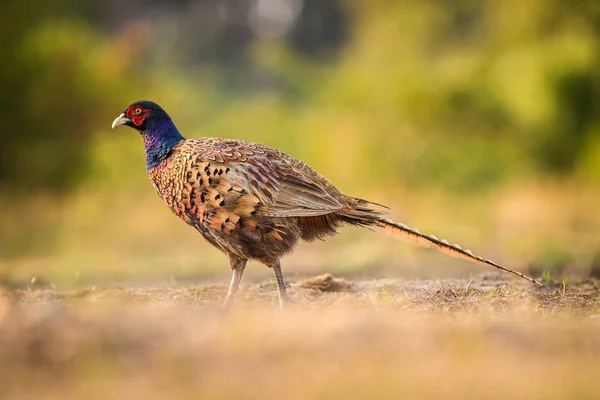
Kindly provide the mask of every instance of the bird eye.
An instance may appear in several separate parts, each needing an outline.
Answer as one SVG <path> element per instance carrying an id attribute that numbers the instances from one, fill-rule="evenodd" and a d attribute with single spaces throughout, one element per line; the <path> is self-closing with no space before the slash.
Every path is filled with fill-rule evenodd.
<path id="1" fill-rule="evenodd" d="M 142 113 L 142 109 L 141 108 L 137 108 L 134 110 L 134 114 L 136 115 L 140 115 Z"/>

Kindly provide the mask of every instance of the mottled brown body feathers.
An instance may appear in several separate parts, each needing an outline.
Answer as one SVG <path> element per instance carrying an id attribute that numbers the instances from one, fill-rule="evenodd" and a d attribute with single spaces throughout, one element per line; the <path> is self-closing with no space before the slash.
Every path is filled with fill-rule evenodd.
<path id="1" fill-rule="evenodd" d="M 200 138 L 182 141 L 173 147 L 169 156 L 161 163 L 147 172 L 157 192 L 175 214 L 195 228 L 211 243 L 226 253 L 249 259 L 254 259 L 269 265 L 291 250 L 300 239 L 311 241 L 335 234 L 340 223 L 359 225 L 371 225 L 380 216 L 379 212 L 368 208 L 368 202 L 341 193 L 323 177 L 301 162 L 285 154 L 266 146 L 229 139 Z"/>

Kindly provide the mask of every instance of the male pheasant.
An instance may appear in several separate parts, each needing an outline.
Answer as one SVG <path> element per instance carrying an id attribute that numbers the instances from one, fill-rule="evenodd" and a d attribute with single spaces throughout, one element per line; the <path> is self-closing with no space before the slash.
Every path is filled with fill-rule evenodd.
<path id="1" fill-rule="evenodd" d="M 325 178 L 302 162 L 284 153 L 263 145 L 237 140 L 218 138 L 184 139 L 167 113 L 158 105 L 149 101 L 139 101 L 132 104 L 113 121 L 112 126 L 127 125 L 137 130 L 143 136 L 147 173 L 158 194 L 176 215 L 200 232 L 205 239 L 227 255 L 232 272 L 232 278 L 224 306 L 230 304 L 237 289 L 248 260 L 256 260 L 272 268 L 277 282 L 280 306 L 287 300 L 286 287 L 281 271 L 280 258 L 291 251 L 300 240 L 311 241 L 337 233 L 337 228 L 343 224 L 367 227 L 377 227 L 403 238 L 409 239 L 419 244 L 432 245 L 445 253 L 512 273 L 541 286 L 539 282 L 521 273 L 503 267 L 493 262 L 474 255 L 469 251 L 385 218 L 371 206 L 377 204 L 342 193 Z"/>

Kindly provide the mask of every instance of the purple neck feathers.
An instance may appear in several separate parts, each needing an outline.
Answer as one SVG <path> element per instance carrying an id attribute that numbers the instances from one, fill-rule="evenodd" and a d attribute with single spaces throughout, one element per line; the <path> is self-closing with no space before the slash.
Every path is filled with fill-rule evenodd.
<path id="1" fill-rule="evenodd" d="M 179 142 L 185 140 L 169 117 L 155 120 L 151 120 L 147 121 L 147 125 L 143 133 L 144 147 L 146 158 L 146 163 L 147 171 L 155 167 L 163 161 L 168 156 L 171 149 Z"/>

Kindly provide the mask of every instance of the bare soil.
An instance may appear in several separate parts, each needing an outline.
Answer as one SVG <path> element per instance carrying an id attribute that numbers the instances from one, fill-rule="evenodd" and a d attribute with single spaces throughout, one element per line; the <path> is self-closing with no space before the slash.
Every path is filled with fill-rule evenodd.
<path id="1" fill-rule="evenodd" d="M 551 288 L 543 291 L 518 280 L 507 280 L 501 275 L 482 275 L 470 281 L 348 280 L 325 275 L 291 281 L 292 306 L 278 310 L 274 281 L 243 285 L 232 310 L 224 314 L 219 308 L 227 289 L 226 285 L 199 284 L 182 287 L 89 287 L 66 291 L 28 288 L 0 290 L 0 399 L 106 399 L 130 397 L 144 399 L 178 398 L 262 399 L 267 398 L 306 399 L 420 398 L 431 399 L 527 398 L 538 399 L 600 399 L 600 282 L 593 279 L 564 283 L 547 283 Z"/>

